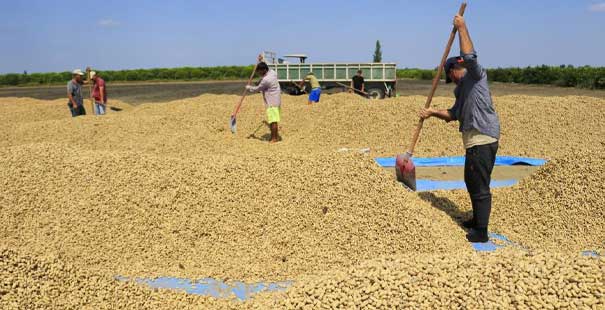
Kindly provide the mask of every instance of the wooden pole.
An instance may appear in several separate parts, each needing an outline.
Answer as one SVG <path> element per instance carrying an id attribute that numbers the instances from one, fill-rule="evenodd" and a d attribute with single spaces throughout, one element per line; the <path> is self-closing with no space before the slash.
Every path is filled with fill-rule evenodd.
<path id="1" fill-rule="evenodd" d="M 456 27 L 453 27 L 449 39 L 442 57 L 441 62 L 438 68 L 437 73 L 434 78 L 432 84 L 432 88 L 425 104 L 425 108 L 428 109 L 431 105 L 432 100 L 438 86 L 442 72 L 443 72 L 443 68 L 448 57 L 456 35 L 457 31 Z M 412 140 L 408 149 L 408 154 L 413 154 L 414 150 L 419 138 L 419 136 L 423 126 L 424 119 L 420 118 L 419 122 L 415 131 L 414 132 Z M 462 3 L 458 13 L 459 15 L 463 16 L 467 5 L 466 2 Z"/>
<path id="2" fill-rule="evenodd" d="M 93 85 L 91 74 L 91 68 L 89 67 L 88 66 L 86 70 L 87 72 L 87 78 L 89 83 L 89 87 L 91 106 L 93 115 L 96 115 L 96 112 L 94 104 L 95 104 L 93 96 L 93 88 L 92 83 Z"/>

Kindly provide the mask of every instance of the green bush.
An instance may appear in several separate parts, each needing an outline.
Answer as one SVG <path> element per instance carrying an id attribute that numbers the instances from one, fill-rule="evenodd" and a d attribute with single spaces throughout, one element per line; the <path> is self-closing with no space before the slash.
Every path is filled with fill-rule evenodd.
<path id="1" fill-rule="evenodd" d="M 576 87 L 592 89 L 605 89 L 605 68 L 601 67 L 593 67 L 587 66 L 575 68 L 570 65 L 563 65 L 558 67 L 542 65 L 544 66 L 522 68 L 504 68 L 488 69 L 488 80 L 493 81 L 511 83 L 536 84 L 547 84 L 566 87 Z"/>
<path id="2" fill-rule="evenodd" d="M 520 68 L 500 68 L 488 69 L 488 77 L 490 81 L 509 83 L 538 84 L 547 84 L 566 87 L 577 87 L 593 89 L 605 89 L 605 67 L 574 67 L 569 65 L 555 66 L 543 66 Z M 119 70 L 98 71 L 106 81 L 141 81 L 164 80 L 214 80 L 247 79 L 251 73 L 254 66 L 224 66 L 220 67 L 198 67 L 162 68 L 127 70 Z M 36 85 L 65 83 L 71 79 L 71 72 L 59 72 L 55 73 L 43 73 L 21 74 L 12 73 L 0 75 L 0 86 Z M 406 68 L 397 70 L 397 78 L 403 78 L 421 80 L 432 80 L 436 70 L 424 69 Z M 442 75 L 442 79 L 446 76 Z"/>
<path id="3" fill-rule="evenodd" d="M 575 87 L 593 89 L 605 89 L 605 67 L 593 67 L 587 66 L 575 68 L 570 65 L 563 65 L 558 67 L 542 65 L 543 66 L 520 68 L 502 68 L 488 69 L 488 79 L 495 82 L 529 84 L 545 84 L 566 87 Z M 397 78 L 404 78 L 422 80 L 431 80 L 435 74 L 435 70 L 417 69 L 406 69 L 397 69 Z"/>
<path id="4" fill-rule="evenodd" d="M 398 69 L 397 72 L 397 77 L 400 78 L 412 79 L 421 80 L 431 80 L 433 79 L 435 74 L 436 74 L 436 70 L 420 69 L 411 69 L 405 68 L 407 69 Z M 446 75 L 442 74 L 442 78 L 446 77 L 444 76 Z"/>

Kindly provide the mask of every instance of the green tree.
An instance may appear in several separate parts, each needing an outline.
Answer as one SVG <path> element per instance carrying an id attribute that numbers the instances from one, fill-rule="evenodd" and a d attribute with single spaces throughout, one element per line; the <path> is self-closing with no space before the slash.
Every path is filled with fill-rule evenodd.
<path id="1" fill-rule="evenodd" d="M 378 63 L 380 63 L 382 60 L 382 54 L 381 45 L 379 40 L 377 40 L 373 57 L 373 62 Z"/>

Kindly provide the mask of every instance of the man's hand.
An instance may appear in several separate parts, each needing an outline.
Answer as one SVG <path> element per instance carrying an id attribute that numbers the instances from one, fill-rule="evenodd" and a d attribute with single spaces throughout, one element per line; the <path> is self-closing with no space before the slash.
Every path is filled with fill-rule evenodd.
<path id="1" fill-rule="evenodd" d="M 456 15 L 453 22 L 454 26 L 459 30 L 466 27 L 466 25 L 464 17 L 460 15 Z"/>
<path id="2" fill-rule="evenodd" d="M 433 116 L 434 111 L 431 108 L 427 109 L 424 108 L 420 110 L 418 114 L 420 118 L 425 119 L 429 118 L 429 117 Z"/>
<path id="3" fill-rule="evenodd" d="M 77 109 L 77 104 L 73 103 L 72 105 L 74 109 Z"/>
<path id="4" fill-rule="evenodd" d="M 245 88 L 248 92 L 249 91 L 254 87 L 250 85 L 246 85 Z"/>

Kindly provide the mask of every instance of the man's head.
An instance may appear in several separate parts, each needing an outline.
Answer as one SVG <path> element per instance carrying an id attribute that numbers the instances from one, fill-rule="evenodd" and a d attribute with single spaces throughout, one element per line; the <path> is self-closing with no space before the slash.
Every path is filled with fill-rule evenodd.
<path id="1" fill-rule="evenodd" d="M 82 81 L 84 74 L 85 76 L 84 72 L 81 71 L 83 70 L 78 69 L 72 71 L 72 77 L 75 81 L 80 82 Z"/>
<path id="2" fill-rule="evenodd" d="M 259 62 L 256 69 L 256 73 L 257 75 L 262 77 L 263 76 L 269 71 L 269 69 L 268 65 L 264 62 Z"/>
<path id="3" fill-rule="evenodd" d="M 362 70 L 358 70 L 357 73 L 358 76 L 362 76 L 363 72 Z"/>
<path id="4" fill-rule="evenodd" d="M 464 64 L 464 59 L 461 57 L 452 57 L 447 60 L 445 64 L 444 69 L 446 76 L 446 83 L 450 83 L 453 82 L 458 85 L 466 73 L 466 69 L 463 64 Z"/>
<path id="5" fill-rule="evenodd" d="M 98 74 L 94 71 L 90 71 L 90 79 L 94 81 L 96 81 L 98 77 Z"/>

